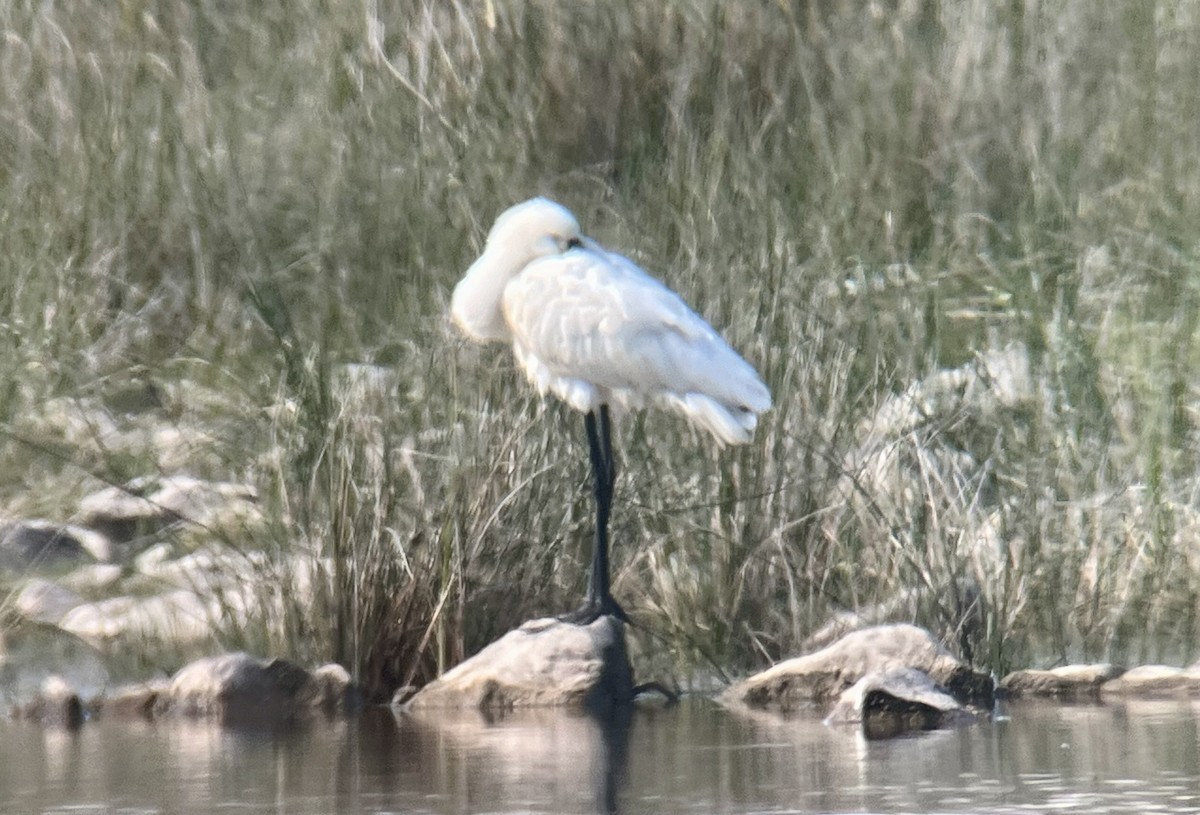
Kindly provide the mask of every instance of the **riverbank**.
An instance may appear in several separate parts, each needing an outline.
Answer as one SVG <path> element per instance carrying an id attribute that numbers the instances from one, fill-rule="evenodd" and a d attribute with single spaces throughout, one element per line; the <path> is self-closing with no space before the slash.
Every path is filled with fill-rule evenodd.
<path id="1" fill-rule="evenodd" d="M 1195 655 L 1200 535 L 1196 363 L 1200 123 L 1194 115 L 1200 32 L 1192 2 L 1131 13 L 1084 4 L 820 4 L 811 8 L 673 0 L 660 8 L 549 3 L 366 7 L 348 2 L 265 3 L 239 13 L 202 4 L 13 3 L 0 12 L 5 34 L 0 212 L 0 516 L 88 530 L 56 566 L 4 558 L 0 611 L 10 629 L 33 579 L 53 581 L 111 612 L 140 608 L 142 621 L 203 620 L 184 632 L 136 631 L 131 667 L 171 673 L 196 656 L 234 649 L 349 667 L 374 692 L 426 682 L 524 620 L 573 608 L 583 592 L 591 523 L 583 440 L 565 411 L 531 397 L 503 355 L 465 345 L 445 323 L 447 297 L 498 211 L 537 192 L 563 200 L 597 239 L 623 251 L 681 292 L 762 372 L 776 399 L 748 448 L 715 452 L 668 415 L 620 418 L 613 593 L 644 630 L 629 643 L 638 673 L 707 686 L 799 653 L 859 623 L 916 621 L 987 671 L 1091 661 L 1188 664 Z M 93 526 L 87 499 L 109 489 L 156 505 L 156 490 L 182 480 L 239 491 L 228 518 L 178 511 L 128 525 Z M 97 622 L 94 634 L 111 649 L 117 629 Z"/>

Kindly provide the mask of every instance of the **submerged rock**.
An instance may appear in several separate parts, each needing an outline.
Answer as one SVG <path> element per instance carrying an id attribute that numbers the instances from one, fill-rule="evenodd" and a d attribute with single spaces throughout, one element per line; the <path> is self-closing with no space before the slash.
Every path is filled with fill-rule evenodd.
<path id="1" fill-rule="evenodd" d="M 311 704 L 329 716 L 350 714 L 360 709 L 364 701 L 363 689 L 355 682 L 347 669 L 336 663 L 329 663 L 315 669 L 311 674 L 312 685 Z"/>
<path id="2" fill-rule="evenodd" d="M 534 706 L 559 706 L 601 712 L 631 703 L 633 696 L 632 670 L 628 659 L 623 622 L 605 615 L 586 627 L 550 618 L 533 620 L 508 633 L 421 690 L 407 702 L 406 707 L 413 709 L 447 708 L 491 711 Z"/>
<path id="3" fill-rule="evenodd" d="M 13 717 L 32 720 L 45 725 L 61 726 L 73 729 L 79 727 L 84 721 L 84 709 L 80 698 L 66 681 L 58 676 L 50 676 L 43 683 L 37 694 L 29 701 L 15 707 L 12 711 Z"/>
<path id="4" fill-rule="evenodd" d="M 90 701 L 88 707 L 92 714 L 123 718 L 137 718 L 148 719 L 153 717 L 156 706 L 160 698 L 169 689 L 169 682 L 165 680 L 156 680 L 151 682 L 131 684 L 119 687 Z"/>
<path id="5" fill-rule="evenodd" d="M 1099 664 L 1071 665 L 1047 670 L 1029 669 L 1011 672 L 1001 680 L 1000 690 L 1013 696 L 1050 696 L 1067 698 L 1097 696 L 1104 684 L 1121 676 L 1125 669 L 1108 663 Z"/>
<path id="6" fill-rule="evenodd" d="M 1117 678 L 1103 684 L 1099 689 L 1104 696 L 1117 695 L 1146 698 L 1158 698 L 1193 697 L 1200 696 L 1200 670 L 1195 667 L 1181 668 L 1162 665 L 1147 665 L 1130 669 Z"/>
<path id="7" fill-rule="evenodd" d="M 993 703 L 994 685 L 990 676 L 976 672 L 956 658 L 923 629 L 906 623 L 873 627 L 854 632 L 815 653 L 787 660 L 731 686 L 720 697 L 726 703 L 788 711 L 802 707 L 824 704 L 836 698 L 866 675 L 895 668 L 912 668 L 924 673 L 962 703 L 990 709 Z"/>
<path id="8" fill-rule="evenodd" d="M 154 719 L 178 716 L 210 719 L 232 726 L 277 726 L 297 723 L 322 714 L 327 717 L 351 715 L 362 707 L 362 691 L 343 667 L 332 663 L 310 672 L 284 659 L 265 660 L 238 652 L 200 659 L 179 670 L 173 678 L 126 684 L 110 690 L 95 691 L 84 705 L 80 695 L 68 681 L 54 674 L 43 680 L 39 688 L 11 706 L 12 715 L 44 723 L 77 726 L 88 716 L 120 718 Z"/>
<path id="9" fill-rule="evenodd" d="M 167 687 L 156 695 L 153 713 L 217 719 L 224 724 L 286 723 L 304 719 L 315 713 L 347 713 L 355 709 L 356 689 L 347 672 L 326 666 L 312 673 L 289 661 L 281 659 L 266 660 L 238 652 L 197 660 L 177 672 Z"/>
<path id="10" fill-rule="evenodd" d="M 913 668 L 897 667 L 867 674 L 842 693 L 826 720 L 826 724 L 861 723 L 867 736 L 873 738 L 888 738 L 913 730 L 931 730 L 948 724 L 973 722 L 976 718 L 961 703 L 939 686 L 926 674 Z"/>

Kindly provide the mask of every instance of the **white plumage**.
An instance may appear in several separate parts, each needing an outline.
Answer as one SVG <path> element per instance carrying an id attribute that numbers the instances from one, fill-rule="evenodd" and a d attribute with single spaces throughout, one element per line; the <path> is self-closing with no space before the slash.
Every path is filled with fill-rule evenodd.
<path id="1" fill-rule="evenodd" d="M 452 317 L 468 336 L 481 341 L 511 341 L 519 364 L 531 382 L 543 393 L 550 391 L 581 412 L 594 412 L 603 404 L 635 409 L 648 402 L 670 406 L 723 443 L 747 443 L 757 423 L 757 415 L 771 406 L 770 392 L 752 367 L 673 292 L 623 256 L 609 252 L 581 234 L 576 218 L 560 204 L 538 197 L 514 206 L 499 216 L 489 235 L 483 252 L 454 290 L 451 306 Z"/>
<path id="2" fill-rule="evenodd" d="M 546 198 L 535 198 L 510 208 L 497 218 L 482 253 L 455 288 L 450 307 L 455 322 L 474 340 L 511 342 L 518 362 L 529 379 L 543 393 L 552 392 L 585 415 L 597 510 L 590 580 L 585 605 L 564 619 L 586 624 L 603 614 L 627 619 L 610 591 L 607 529 L 617 471 L 611 447 L 610 405 L 633 409 L 649 401 L 674 408 L 723 443 L 747 443 L 756 427 L 758 414 L 771 406 L 770 392 L 752 367 L 674 293 L 623 256 L 608 252 L 582 234 L 571 212 Z"/>

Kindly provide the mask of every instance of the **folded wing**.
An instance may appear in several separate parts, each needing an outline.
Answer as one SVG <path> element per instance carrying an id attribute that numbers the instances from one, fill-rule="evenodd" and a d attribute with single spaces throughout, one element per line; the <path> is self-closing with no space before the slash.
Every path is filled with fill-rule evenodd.
<path id="1" fill-rule="evenodd" d="M 503 315 L 513 335 L 516 356 L 532 381 L 543 391 L 551 391 L 582 411 L 592 410 L 605 401 L 634 407 L 648 400 L 671 406 L 727 444 L 748 441 L 757 421 L 757 414 L 771 407 L 770 393 L 754 369 L 677 295 L 625 258 L 599 249 L 578 249 L 534 261 L 510 282 L 503 293 Z"/>

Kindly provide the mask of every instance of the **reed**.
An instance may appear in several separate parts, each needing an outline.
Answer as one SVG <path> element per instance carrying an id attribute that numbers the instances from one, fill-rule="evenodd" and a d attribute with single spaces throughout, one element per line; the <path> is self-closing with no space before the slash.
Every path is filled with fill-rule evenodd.
<path id="1" fill-rule="evenodd" d="M 0 427 L 5 429 L 0 507 L 55 515 L 83 488 L 74 468 L 116 479 L 163 466 L 161 459 L 57 447 L 73 466 L 14 441 L 42 405 L 59 396 L 106 398 L 132 381 L 211 394 L 207 403 L 168 399 L 167 413 L 215 429 L 196 473 L 258 483 L 271 521 L 250 545 L 272 554 L 274 591 L 302 553 L 324 587 L 313 601 L 235 635 L 284 653 L 340 659 L 381 687 L 425 680 L 527 616 L 571 608 L 582 593 L 590 530 L 585 456 L 574 415 L 533 397 L 503 354 L 466 345 L 445 322 L 447 293 L 477 252 L 492 217 L 511 203 L 541 192 L 565 202 L 596 238 L 629 254 L 687 297 L 762 371 L 777 401 L 750 447 L 717 453 L 671 417 L 645 415 L 621 420 L 614 591 L 635 620 L 642 668 L 688 678 L 737 672 L 798 651 L 837 611 L 930 625 L 989 668 L 1072 659 L 1193 658 L 1200 579 L 1196 400 L 1200 170 L 1200 6 L 1195 2 L 716 2 L 615 3 L 271 1 L 236 7 L 207 0 L 13 1 L 0 10 L 0 348 Z"/>

